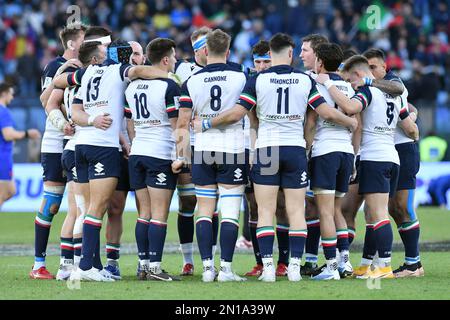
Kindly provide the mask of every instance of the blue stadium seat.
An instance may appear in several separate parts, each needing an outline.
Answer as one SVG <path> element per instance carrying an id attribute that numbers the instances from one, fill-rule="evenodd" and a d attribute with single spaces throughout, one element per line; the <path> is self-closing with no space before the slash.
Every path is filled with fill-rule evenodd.
<path id="1" fill-rule="evenodd" d="M 45 111 L 44 111 L 42 107 L 33 107 L 29 109 L 30 111 L 30 117 L 29 126 L 37 129 L 43 133 L 45 129 L 46 117 Z"/>
<path id="2" fill-rule="evenodd" d="M 27 127 L 27 111 L 25 108 L 21 107 L 15 107 L 10 109 L 15 125 L 15 129 L 20 130 L 25 130 Z"/>

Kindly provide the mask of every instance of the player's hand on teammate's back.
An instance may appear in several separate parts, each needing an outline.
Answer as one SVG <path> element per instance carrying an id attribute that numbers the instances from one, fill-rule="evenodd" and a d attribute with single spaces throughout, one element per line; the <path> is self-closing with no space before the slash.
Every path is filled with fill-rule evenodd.
<path id="1" fill-rule="evenodd" d="M 331 80 L 330 79 L 329 75 L 325 73 L 322 73 L 318 75 L 317 76 L 315 79 L 313 78 L 317 83 L 324 84 L 327 80 Z"/>
<path id="2" fill-rule="evenodd" d="M 409 115 L 409 117 L 413 120 L 411 121 L 416 122 L 417 118 L 417 114 L 415 112 L 411 112 Z"/>
<path id="3" fill-rule="evenodd" d="M 97 116 L 94 120 L 93 123 L 94 127 L 95 127 L 102 130 L 106 130 L 111 126 L 112 122 L 113 121 L 111 117 L 109 117 L 109 113 L 105 113 L 105 114 Z"/>
<path id="4" fill-rule="evenodd" d="M 184 162 L 180 160 L 177 160 L 173 161 L 171 166 L 172 168 L 172 172 L 176 174 L 180 173 L 184 165 Z"/>
<path id="5" fill-rule="evenodd" d="M 122 149 L 123 155 L 125 159 L 129 159 L 129 157 L 131 150 L 131 145 L 127 143 L 122 145 Z"/>
<path id="6" fill-rule="evenodd" d="M 352 120 L 351 127 L 349 129 L 353 132 L 357 129 L 358 125 L 358 121 L 356 117 L 352 116 L 351 119 Z"/>
<path id="7" fill-rule="evenodd" d="M 35 129 L 29 129 L 27 130 L 28 136 L 29 138 L 35 140 L 39 139 L 41 138 L 41 134 L 39 130 Z"/>
<path id="8" fill-rule="evenodd" d="M 75 128 L 69 123 L 67 123 L 64 127 L 63 132 L 64 130 L 64 135 L 69 136 L 73 136 L 75 132 Z"/>
<path id="9" fill-rule="evenodd" d="M 59 68 L 58 69 L 56 73 L 54 78 L 56 78 L 63 73 L 69 68 L 73 68 L 77 69 L 82 67 L 83 66 L 81 62 L 77 59 L 69 59 Z"/>

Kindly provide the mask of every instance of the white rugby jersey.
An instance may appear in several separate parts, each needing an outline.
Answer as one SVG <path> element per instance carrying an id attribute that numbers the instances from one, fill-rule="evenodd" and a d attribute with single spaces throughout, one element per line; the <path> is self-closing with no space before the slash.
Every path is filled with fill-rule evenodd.
<path id="1" fill-rule="evenodd" d="M 47 117 L 46 121 L 45 130 L 42 138 L 41 149 L 41 153 L 63 153 L 63 145 L 64 133 L 55 127 Z M 60 56 L 53 60 L 44 68 L 44 72 L 42 76 L 41 83 L 42 92 L 50 85 L 57 71 L 67 60 L 64 57 Z M 72 72 L 76 70 L 72 68 L 68 68 L 65 72 Z"/>
<path id="2" fill-rule="evenodd" d="M 133 141 L 130 155 L 138 155 L 151 157 L 168 160 L 173 160 L 176 158 L 175 147 L 176 146 L 172 128 L 169 119 L 178 117 L 178 101 L 180 94 L 180 89 L 176 82 L 170 79 L 155 79 L 153 80 L 136 80 L 130 83 L 125 93 L 127 102 L 133 119 L 136 133 L 135 137 Z"/>
<path id="3" fill-rule="evenodd" d="M 396 81 L 397 82 L 401 83 L 403 86 L 404 90 L 401 96 L 400 96 L 402 101 L 403 107 L 406 107 L 409 113 L 409 108 L 407 100 L 408 95 L 408 91 L 404 85 L 401 79 L 391 71 L 390 71 L 385 74 L 384 80 Z M 408 137 L 400 126 L 397 126 L 396 130 L 395 131 L 395 136 L 394 140 L 396 145 L 404 143 L 413 142 L 414 140 Z"/>
<path id="4" fill-rule="evenodd" d="M 73 87 L 65 88 L 64 93 L 64 108 L 65 108 L 68 119 L 70 120 L 72 116 L 72 108 L 73 100 L 79 89 L 78 85 Z M 72 136 L 64 136 L 64 139 L 67 139 L 68 141 L 64 149 L 65 150 L 75 151 L 76 137 L 78 135 L 80 126 L 76 125 L 75 128 L 75 134 Z"/>
<path id="5" fill-rule="evenodd" d="M 88 145 L 120 148 L 119 138 L 119 134 L 122 128 L 124 113 L 124 98 L 125 82 L 127 78 L 128 71 L 131 65 L 127 64 L 114 64 L 109 61 L 101 65 L 92 65 L 85 69 L 79 70 L 72 75 L 75 84 L 79 82 L 81 77 L 81 86 L 77 96 L 73 103 L 82 103 L 84 111 L 90 115 L 99 115 L 103 112 L 108 113 L 112 120 L 111 126 L 106 130 L 97 129 L 93 126 L 80 127 L 76 143 L 78 145 Z"/>
<path id="6" fill-rule="evenodd" d="M 396 100 L 391 97 L 389 102 L 387 99 L 387 95 L 377 88 L 373 87 L 363 86 L 356 93 L 352 99 L 357 99 L 363 104 L 362 119 L 363 125 L 362 132 L 361 151 L 360 160 L 387 162 L 392 162 L 399 165 L 399 159 L 394 142 L 395 129 L 399 120 L 402 120 L 409 116 L 407 109 L 401 107 L 400 96 Z"/>
<path id="7" fill-rule="evenodd" d="M 318 92 L 315 81 L 308 75 L 287 65 L 274 66 L 252 77 L 248 80 L 244 89 L 239 99 L 238 103 L 249 110 L 256 105 L 256 112 L 259 120 L 258 137 L 256 143 L 256 148 L 260 148 L 272 146 L 298 146 L 305 147 L 306 143 L 304 137 L 304 122 L 307 106 L 310 105 L 313 109 L 325 102 L 324 98 Z"/>
<path id="8" fill-rule="evenodd" d="M 180 79 L 183 84 L 187 79 L 188 79 L 194 74 L 203 69 L 203 66 L 202 66 L 195 62 L 186 61 L 182 60 L 179 60 L 175 66 L 175 73 Z"/>
<path id="9" fill-rule="evenodd" d="M 208 65 L 191 77 L 183 84 L 180 99 L 180 107 L 192 108 L 193 113 L 202 119 L 210 119 L 216 117 L 220 114 L 234 107 L 245 84 L 246 80 L 245 74 L 236 68 L 224 63 L 216 63 Z M 244 152 L 244 139 L 243 120 L 236 123 L 222 127 L 212 128 L 204 132 L 199 133 L 195 133 L 195 151 L 213 151 L 231 153 L 240 153 Z"/>
<path id="10" fill-rule="evenodd" d="M 333 152 L 344 152 L 353 154 L 354 152 L 352 144 L 352 133 L 345 127 L 341 126 L 329 121 L 325 120 L 319 116 L 316 126 L 316 131 L 312 148 L 312 158 Z M 346 82 L 338 75 L 334 73 L 329 73 L 330 79 L 336 87 L 338 89 L 349 98 L 353 97 L 354 93 L 350 83 Z M 333 107 L 341 111 L 342 110 L 335 102 L 324 85 L 317 84 L 317 89 L 329 106 Z"/>

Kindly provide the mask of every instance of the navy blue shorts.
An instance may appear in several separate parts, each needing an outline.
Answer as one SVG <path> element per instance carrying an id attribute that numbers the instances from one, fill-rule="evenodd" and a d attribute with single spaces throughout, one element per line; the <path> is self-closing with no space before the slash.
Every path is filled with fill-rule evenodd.
<path id="1" fill-rule="evenodd" d="M 397 190 L 410 190 L 416 188 L 416 176 L 420 168 L 420 158 L 419 147 L 417 142 L 411 142 L 407 143 L 399 144 L 395 146 L 399 156 L 400 160 L 400 164 L 399 177 L 397 186 Z"/>
<path id="2" fill-rule="evenodd" d="M 62 162 L 62 166 L 64 170 L 67 180 L 67 182 L 73 181 L 78 183 L 77 176 L 75 162 L 75 152 L 70 150 L 64 150 L 62 156 L 61 160 Z"/>
<path id="3" fill-rule="evenodd" d="M 122 152 L 120 152 L 120 175 L 116 189 L 118 191 L 132 191 L 131 187 L 130 187 L 129 166 L 128 161 L 129 160 L 124 157 Z"/>
<path id="4" fill-rule="evenodd" d="M 62 153 L 41 153 L 41 164 L 43 168 L 43 181 L 48 181 L 66 183 L 66 178 L 64 170 L 62 166 L 61 157 L 62 159 Z"/>
<path id="5" fill-rule="evenodd" d="M 195 185 L 205 186 L 206 185 L 224 184 L 235 185 L 243 185 L 247 184 L 247 173 L 245 153 L 236 154 L 210 151 L 195 151 L 192 167 L 192 180 Z"/>
<path id="6" fill-rule="evenodd" d="M 12 155 L 8 153 L 9 154 L 0 154 L 0 180 L 3 181 L 11 181 L 13 176 L 13 160 Z"/>
<path id="7" fill-rule="evenodd" d="M 115 147 L 105 147 L 86 145 L 76 145 L 75 150 L 75 156 L 77 175 L 79 183 L 87 183 L 91 180 L 115 177 L 119 179 L 121 170 L 120 165 L 120 155 L 119 150 Z"/>
<path id="8" fill-rule="evenodd" d="M 359 184 L 359 173 L 360 159 L 360 155 L 358 155 L 356 156 L 355 165 L 356 173 L 355 177 L 351 180 L 349 184 L 351 185 L 354 184 Z"/>
<path id="9" fill-rule="evenodd" d="M 132 155 L 129 159 L 129 164 L 130 184 L 133 189 L 137 190 L 145 188 L 148 186 L 154 188 L 175 190 L 177 183 L 177 175 L 173 173 L 171 167 L 172 161 L 152 157 L 136 155 Z"/>
<path id="10" fill-rule="evenodd" d="M 252 180 L 255 184 L 268 185 L 276 185 L 285 188 L 293 189 L 306 188 L 308 185 L 307 161 L 305 148 L 297 146 L 282 146 L 278 147 L 269 147 L 258 149 L 256 151 L 255 163 L 252 168 L 251 175 Z"/>
<path id="11" fill-rule="evenodd" d="M 359 187 L 359 194 L 374 193 L 388 193 L 391 198 L 395 193 L 398 180 L 399 171 L 399 167 L 397 164 L 390 162 L 366 161 L 361 160 L 360 163 L 359 172 L 360 176 Z"/>
<path id="12" fill-rule="evenodd" d="M 348 190 L 349 182 L 352 174 L 353 168 L 354 155 L 352 154 L 341 152 L 332 152 L 327 154 L 315 157 L 310 159 L 311 165 L 310 177 L 311 181 L 311 190 L 315 189 L 334 190 L 341 193 L 346 193 Z"/>

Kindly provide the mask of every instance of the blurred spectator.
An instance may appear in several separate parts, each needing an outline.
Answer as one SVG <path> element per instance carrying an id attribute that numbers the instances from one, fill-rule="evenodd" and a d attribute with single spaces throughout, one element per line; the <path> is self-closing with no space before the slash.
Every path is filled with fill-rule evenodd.
<path id="1" fill-rule="evenodd" d="M 420 144 L 420 153 L 421 161 L 426 162 L 434 162 L 441 161 L 444 159 L 448 146 L 447 141 L 436 135 L 435 131 L 431 131 L 425 138 L 421 139 Z"/>
<path id="2" fill-rule="evenodd" d="M 432 199 L 432 205 L 436 205 L 441 207 L 441 209 L 450 208 L 447 197 L 447 193 L 450 189 L 450 175 L 445 175 L 447 176 L 442 176 L 431 180 L 428 188 L 428 192 Z"/>
<path id="3" fill-rule="evenodd" d="M 37 85 L 41 75 L 41 71 L 40 67 L 39 62 L 32 49 L 28 49 L 23 56 L 18 59 L 17 72 L 19 81 L 20 91 L 20 95 L 26 97 L 31 98 L 36 96 L 38 91 L 38 87 Z"/>

